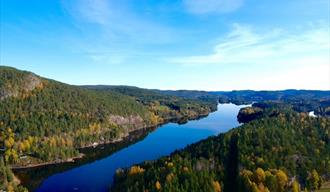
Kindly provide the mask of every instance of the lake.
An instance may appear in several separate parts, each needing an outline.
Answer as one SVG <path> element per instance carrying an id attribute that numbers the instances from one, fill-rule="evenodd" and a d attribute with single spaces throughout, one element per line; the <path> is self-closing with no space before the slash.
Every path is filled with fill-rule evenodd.
<path id="1" fill-rule="evenodd" d="M 119 150 L 100 147 L 93 149 L 87 149 L 91 151 L 104 150 L 103 155 L 96 156 L 91 162 L 83 163 L 79 166 L 71 164 L 67 165 L 58 165 L 46 169 L 48 176 L 38 183 L 39 187 L 34 190 L 40 192 L 81 191 L 108 191 L 113 179 L 116 169 L 121 168 L 129 167 L 135 164 L 148 160 L 153 160 L 163 156 L 168 155 L 177 149 L 181 149 L 190 144 L 206 138 L 210 136 L 225 132 L 239 125 L 236 117 L 240 108 L 248 106 L 247 105 L 219 104 L 217 110 L 206 117 L 198 120 L 194 120 L 184 124 L 169 123 L 161 126 L 150 132 L 142 134 L 140 138 L 128 143 L 118 146 Z M 38 168 L 29 171 L 30 176 L 29 181 L 36 179 L 38 174 L 45 176 L 43 168 Z M 50 175 L 52 170 L 54 174 Z M 56 171 L 51 169 L 57 169 Z"/>

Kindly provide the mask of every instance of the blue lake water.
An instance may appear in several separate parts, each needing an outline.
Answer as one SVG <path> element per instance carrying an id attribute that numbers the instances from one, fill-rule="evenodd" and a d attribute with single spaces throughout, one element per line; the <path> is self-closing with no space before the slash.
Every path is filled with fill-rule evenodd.
<path id="1" fill-rule="evenodd" d="M 239 125 L 236 117 L 240 108 L 247 106 L 243 105 L 238 106 L 233 104 L 219 104 L 217 111 L 212 113 L 207 117 L 197 120 L 189 121 L 188 123 L 180 125 L 175 123 L 171 123 L 161 126 L 149 134 L 142 140 L 112 154 L 105 158 L 97 160 L 91 163 L 80 166 L 64 172 L 55 174 L 45 179 L 36 191 L 41 192 L 82 191 L 95 191 L 99 192 L 108 191 L 113 179 L 116 169 L 120 168 L 129 167 L 134 164 L 140 163 L 147 160 L 153 160 L 165 155 L 168 155 L 177 149 L 181 149 L 190 144 L 213 135 L 225 132 Z"/>

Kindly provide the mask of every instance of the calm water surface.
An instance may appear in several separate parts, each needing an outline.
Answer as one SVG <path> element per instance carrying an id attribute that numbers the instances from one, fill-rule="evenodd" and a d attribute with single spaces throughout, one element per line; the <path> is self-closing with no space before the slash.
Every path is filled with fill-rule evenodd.
<path id="1" fill-rule="evenodd" d="M 126 167 L 148 160 L 153 160 L 165 155 L 168 155 L 177 149 L 183 148 L 187 145 L 208 137 L 220 133 L 228 131 L 230 129 L 239 125 L 237 121 L 236 117 L 240 108 L 247 106 L 245 105 L 237 106 L 233 104 L 219 104 L 217 111 L 202 119 L 191 121 L 182 125 L 171 123 L 161 126 L 140 141 L 114 153 L 105 158 L 72 169 L 64 172 L 53 175 L 45 179 L 36 191 L 41 192 L 82 191 L 108 191 L 113 179 L 114 174 L 116 169 Z"/>

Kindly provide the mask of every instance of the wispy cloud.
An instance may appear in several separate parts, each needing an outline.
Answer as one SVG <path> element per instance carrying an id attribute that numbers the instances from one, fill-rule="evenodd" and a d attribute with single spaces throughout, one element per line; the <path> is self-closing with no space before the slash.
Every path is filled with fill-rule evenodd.
<path id="1" fill-rule="evenodd" d="M 322 64 L 329 65 L 329 54 L 330 48 L 329 29 L 329 25 L 316 25 L 310 26 L 308 30 L 302 30 L 294 32 L 290 32 L 280 29 L 275 29 L 265 32 L 257 32 L 250 26 L 246 26 L 238 24 L 234 24 L 231 32 L 229 33 L 219 40 L 213 48 L 212 53 L 204 55 L 187 56 L 172 58 L 171 57 L 170 62 L 180 64 L 189 65 L 197 65 L 214 64 L 223 65 L 234 64 L 238 65 L 243 64 L 283 64 L 298 64 L 302 62 L 302 60 L 313 62 L 313 60 Z"/>
<path id="2" fill-rule="evenodd" d="M 242 6 L 244 0 L 183 0 L 184 5 L 187 11 L 191 13 L 198 14 L 218 13 L 226 13 L 231 12 L 236 10 Z"/>
<path id="3" fill-rule="evenodd" d="M 79 14 L 75 16 L 81 17 L 87 21 L 93 23 L 97 23 L 101 25 L 106 25 L 108 22 L 109 17 L 117 10 L 113 8 L 113 11 L 109 11 L 111 10 L 111 5 L 108 1 L 104 0 L 96 0 L 98 1 L 92 0 L 82 0 L 78 3 L 72 5 L 75 7 L 72 7 L 76 14 Z"/>
<path id="4" fill-rule="evenodd" d="M 166 44 L 175 41 L 177 35 L 173 32 L 172 28 L 160 23 L 155 22 L 152 17 L 146 16 L 140 10 L 134 9 L 137 8 L 129 3 L 132 1 L 126 0 L 121 1 L 113 0 L 69 0 L 71 1 L 62 0 L 63 7 L 71 17 L 74 24 L 81 32 L 83 37 L 76 38 L 72 46 L 74 47 L 75 51 L 81 51 L 92 63 L 96 63 L 114 65 L 126 63 L 132 63 L 128 60 L 133 58 L 145 51 L 145 47 Z"/>
<path id="5" fill-rule="evenodd" d="M 88 23 L 97 25 L 103 33 L 102 35 L 107 37 L 108 39 L 123 40 L 130 40 L 136 43 L 162 43 L 170 41 L 173 39 L 173 33 L 170 28 L 152 21 L 152 19 L 141 16 L 141 14 L 135 13 L 128 5 L 127 1 L 103 0 L 73 0 L 71 1 L 63 1 L 64 6 L 73 17 L 82 24 Z"/>

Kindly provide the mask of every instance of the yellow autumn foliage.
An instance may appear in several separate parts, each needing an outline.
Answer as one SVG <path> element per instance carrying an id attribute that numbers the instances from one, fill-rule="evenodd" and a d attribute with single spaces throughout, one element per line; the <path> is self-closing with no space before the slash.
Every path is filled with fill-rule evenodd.
<path id="1" fill-rule="evenodd" d="M 159 190 L 161 189 L 161 185 L 159 181 L 158 180 L 155 184 L 156 189 Z"/>
<path id="2" fill-rule="evenodd" d="M 144 169 L 139 166 L 132 166 L 130 169 L 128 174 L 131 175 L 139 174 L 144 172 L 146 170 Z"/>
<path id="3" fill-rule="evenodd" d="M 221 192 L 221 186 L 219 182 L 218 181 L 214 181 L 212 182 L 213 186 L 215 192 Z"/>

